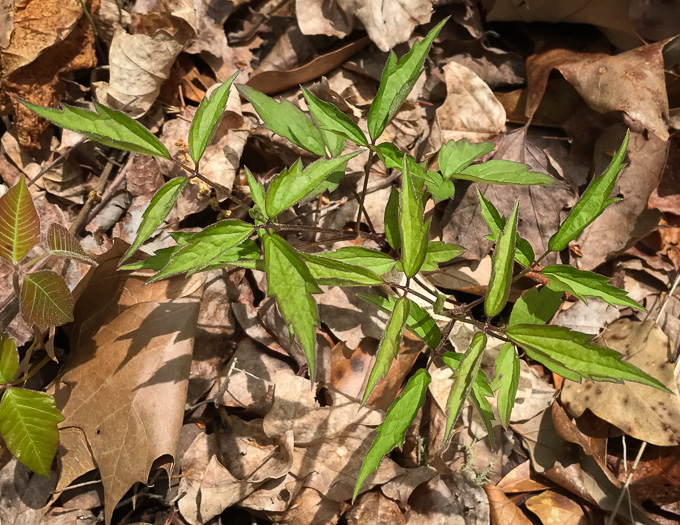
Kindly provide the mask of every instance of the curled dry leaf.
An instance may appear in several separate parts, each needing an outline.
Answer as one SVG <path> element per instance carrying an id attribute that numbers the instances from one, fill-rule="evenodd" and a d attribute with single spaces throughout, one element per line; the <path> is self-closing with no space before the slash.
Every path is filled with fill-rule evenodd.
<path id="1" fill-rule="evenodd" d="M 502 489 L 487 483 L 484 486 L 484 490 L 489 500 L 491 520 L 491 525 L 502 525 L 506 524 L 519 525 L 528 525 L 532 523 L 517 506 L 515 503 L 506 496 Z"/>
<path id="2" fill-rule="evenodd" d="M 560 398 L 573 417 L 579 417 L 587 409 L 635 438 L 660 446 L 674 446 L 680 441 L 680 401 L 674 376 L 674 365 L 669 359 L 672 354 L 672 345 L 660 328 L 651 320 L 643 322 L 626 319 L 621 319 L 608 327 L 600 337 L 601 344 L 622 353 L 625 360 L 657 378 L 672 390 L 671 394 L 638 383 L 628 382 L 622 384 L 585 382 L 581 384 L 566 381 Z"/>
<path id="3" fill-rule="evenodd" d="M 588 518 L 585 513 L 581 505 L 576 501 L 562 494 L 549 490 L 528 499 L 525 504 L 527 508 L 537 516 L 538 516 L 544 525 L 562 524 L 565 525 L 580 525 L 587 522 Z"/>
<path id="4" fill-rule="evenodd" d="M 145 286 L 146 276 L 117 271 L 118 261 L 128 247 L 117 241 L 113 248 L 99 259 L 99 267 L 91 270 L 74 292 L 77 300 L 74 312 L 75 321 L 70 327 L 71 351 L 69 365 L 51 389 L 59 409 L 66 418 L 59 428 L 82 430 L 82 438 L 74 450 L 66 449 L 61 459 L 64 466 L 58 487 L 65 488 L 77 477 L 89 471 L 94 461 L 99 469 L 104 489 L 107 523 L 116 504 L 135 482 L 146 483 L 152 465 L 160 456 L 174 456 L 182 422 L 203 277 L 198 275 L 190 279 L 172 279 Z M 69 443 L 62 441 L 65 449 Z"/>

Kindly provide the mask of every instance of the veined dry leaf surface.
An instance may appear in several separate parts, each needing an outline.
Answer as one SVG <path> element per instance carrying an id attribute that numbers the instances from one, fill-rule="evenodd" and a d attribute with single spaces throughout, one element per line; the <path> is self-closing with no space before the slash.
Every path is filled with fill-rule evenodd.
<path id="1" fill-rule="evenodd" d="M 98 260 L 99 266 L 89 273 L 76 291 L 78 298 L 74 312 L 75 321 L 69 331 L 72 350 L 67 368 L 55 382 L 52 389 L 58 408 L 66 418 L 60 429 L 82 429 L 81 444 L 84 439 L 88 446 L 66 451 L 62 458 L 64 469 L 58 487 L 65 488 L 77 477 L 89 471 L 94 461 L 100 472 L 104 488 L 107 524 L 117 502 L 137 482 L 146 483 L 153 463 L 162 456 L 166 467 L 172 462 L 182 422 L 203 277 L 172 279 L 144 286 L 147 276 L 117 271 L 117 264 L 127 248 L 123 243 L 115 243 L 113 248 Z"/>
<path id="2" fill-rule="evenodd" d="M 483 486 L 489 500 L 491 520 L 491 525 L 503 525 L 507 524 L 516 525 L 529 525 L 531 522 L 512 500 L 507 497 L 502 489 L 487 483 Z"/>
<path id="3" fill-rule="evenodd" d="M 566 381 L 560 398 L 573 417 L 579 417 L 587 408 L 599 417 L 611 423 L 632 437 L 660 446 L 675 446 L 680 440 L 680 400 L 675 379 L 673 362 L 669 360 L 673 354 L 672 344 L 658 326 L 651 320 L 643 322 L 626 319 L 620 319 L 608 327 L 599 338 L 601 343 L 622 353 L 626 361 L 653 375 L 665 384 L 673 393 L 669 393 L 632 382 L 621 384 L 584 382 L 580 384 Z"/>
<path id="4" fill-rule="evenodd" d="M 578 502 L 562 494 L 552 491 L 546 491 L 528 499 L 525 504 L 528 509 L 539 517 L 543 525 L 586 525 L 589 520 L 582 507 Z"/>

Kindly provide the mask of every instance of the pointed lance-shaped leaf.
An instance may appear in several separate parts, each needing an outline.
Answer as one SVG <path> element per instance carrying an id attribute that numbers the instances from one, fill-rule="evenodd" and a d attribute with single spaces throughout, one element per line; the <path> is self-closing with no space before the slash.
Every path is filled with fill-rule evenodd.
<path id="1" fill-rule="evenodd" d="M 502 425 L 506 428 L 508 428 L 510 416 L 513 408 L 518 387 L 520 371 L 520 365 L 519 358 L 512 343 L 506 342 L 502 347 L 496 360 L 496 376 L 491 385 L 491 389 L 499 389 L 497 404 Z"/>
<path id="2" fill-rule="evenodd" d="M 447 443 L 453 426 L 459 415 L 466 397 L 467 397 L 477 377 L 483 353 L 487 342 L 487 338 L 485 334 L 478 332 L 474 336 L 457 369 L 454 374 L 454 382 L 447 403 L 447 407 L 448 413 L 445 434 L 443 444 Z"/>
<path id="3" fill-rule="evenodd" d="M 382 336 L 376 357 L 375 363 L 370 373 L 362 401 L 362 404 L 366 403 L 379 380 L 383 379 L 387 374 L 392 363 L 398 354 L 401 343 L 403 332 L 409 316 L 410 304 L 410 300 L 404 297 L 402 297 L 397 300 L 385 330 Z"/>
<path id="4" fill-rule="evenodd" d="M 19 181 L 0 198 L 0 256 L 11 263 L 17 264 L 40 240 L 40 221 L 29 191 L 26 185 L 24 176 L 21 175 Z"/>
<path id="5" fill-rule="evenodd" d="M 0 383 L 7 383 L 11 381 L 17 373 L 19 364 L 19 356 L 15 340 L 7 337 L 0 336 Z"/>
<path id="6" fill-rule="evenodd" d="M 399 206 L 400 192 L 395 188 L 392 189 L 385 208 L 384 221 L 386 238 L 390 246 L 395 250 L 399 250 L 401 247 L 401 238 L 399 216 Z"/>
<path id="7" fill-rule="evenodd" d="M 629 138 L 629 132 L 627 132 L 620 148 L 616 153 L 606 170 L 598 177 L 593 179 L 579 201 L 569 214 L 556 233 L 550 238 L 549 247 L 551 251 L 561 251 L 573 240 L 591 223 L 611 204 L 620 199 L 609 197 L 613 189 L 618 175 L 625 166 L 623 162 L 627 149 Z"/>
<path id="8" fill-rule="evenodd" d="M 466 138 L 458 141 L 451 140 L 442 146 L 438 155 L 438 160 L 440 171 L 445 179 L 450 179 L 453 175 L 462 171 L 476 159 L 491 152 L 495 148 L 495 144 L 491 143 L 475 143 L 471 144 Z"/>
<path id="9" fill-rule="evenodd" d="M 409 52 L 398 61 L 395 54 L 391 52 L 382 74 L 379 88 L 375 98 L 370 107 L 368 117 L 368 127 L 370 136 L 374 142 L 378 139 L 386 127 L 400 108 L 423 71 L 423 63 L 434 40 L 448 19 L 446 18 L 431 30 L 422 41 L 416 41 Z"/>
<path id="10" fill-rule="evenodd" d="M 252 218 L 256 220 L 256 224 L 264 223 L 268 218 L 266 211 L 266 203 L 264 186 L 259 182 L 255 178 L 248 168 L 245 168 L 251 197 L 255 206 L 249 210 L 249 213 Z"/>
<path id="11" fill-rule="evenodd" d="M 28 325 L 57 326 L 73 321 L 73 311 L 74 303 L 73 298 L 63 278 L 53 271 L 49 270 L 43 270 L 29 274 L 24 277 L 21 287 L 20 302 L 22 316 Z"/>
<path id="12" fill-rule="evenodd" d="M 469 166 L 460 172 L 453 174 L 451 178 L 477 182 L 500 185 L 552 185 L 554 181 L 551 176 L 541 173 L 529 171 L 529 167 L 525 164 L 504 160 L 491 160 L 483 163 Z"/>
<path id="13" fill-rule="evenodd" d="M 222 119 L 228 99 L 231 86 L 234 80 L 240 72 L 240 70 L 234 73 L 231 77 L 212 92 L 210 96 L 207 94 L 203 97 L 192 121 L 188 139 L 190 154 L 195 163 L 199 162 L 206 148 L 210 143 Z"/>
<path id="14" fill-rule="evenodd" d="M 462 246 L 446 243 L 442 241 L 432 241 L 428 243 L 425 259 L 420 270 L 423 271 L 437 271 L 439 263 L 447 262 L 463 253 L 466 249 Z"/>
<path id="15" fill-rule="evenodd" d="M 346 115 L 339 110 L 336 106 L 320 99 L 303 87 L 302 90 L 310 110 L 320 124 L 320 127 L 326 130 L 331 131 L 361 146 L 368 146 L 368 142 L 364 134 L 357 124 Z"/>
<path id="16" fill-rule="evenodd" d="M 8 449 L 22 464 L 42 476 L 49 478 L 52 463 L 57 450 L 59 438 L 58 423 L 65 419 L 56 408 L 54 400 L 49 394 L 18 388 L 8 388 L 4 393 L 0 402 L 0 433 Z"/>
<path id="17" fill-rule="evenodd" d="M 423 225 L 423 205 L 420 195 L 416 193 L 407 160 L 404 158 L 402 171 L 403 175 L 403 182 L 400 197 L 399 222 L 400 226 L 401 240 L 402 263 L 405 275 L 409 278 L 414 277 L 420 269 L 425 259 L 427 253 L 430 219 Z"/>
<path id="18" fill-rule="evenodd" d="M 175 204 L 184 188 L 188 184 L 188 179 L 184 177 L 177 177 L 167 182 L 155 193 L 145 211 L 136 237 L 133 243 L 120 260 L 121 264 L 136 252 L 142 244 L 146 241 L 168 216 Z"/>
<path id="19" fill-rule="evenodd" d="M 312 295 L 321 291 L 304 262 L 298 253 L 276 234 L 263 236 L 264 252 L 268 285 L 268 295 L 275 296 L 282 314 L 291 331 L 291 336 L 295 334 L 305 353 L 311 377 L 314 381 L 315 373 L 315 351 L 316 345 L 315 328 L 319 323 L 316 305 Z"/>
<path id="20" fill-rule="evenodd" d="M 403 391 L 390 407 L 387 412 L 384 421 L 376 430 L 377 435 L 365 457 L 358 477 L 353 496 L 353 501 L 357 497 L 363 484 L 373 471 L 377 470 L 383 457 L 395 447 L 402 447 L 406 432 L 413 422 L 418 412 L 424 403 L 426 391 L 431 379 L 427 371 L 420 368 L 409 380 Z"/>
<path id="21" fill-rule="evenodd" d="M 541 288 L 532 288 L 526 291 L 515 303 L 512 310 L 509 321 L 509 327 L 518 324 L 547 324 L 557 311 L 562 303 L 563 291 L 553 289 L 552 284 Z"/>
<path id="22" fill-rule="evenodd" d="M 314 254 L 318 257 L 323 257 L 362 267 L 379 275 L 386 273 L 393 269 L 397 262 L 388 255 L 378 251 L 358 246 L 347 246 L 334 251 L 324 252 Z"/>
<path id="23" fill-rule="evenodd" d="M 611 305 L 627 306 L 638 310 L 647 311 L 629 297 L 626 291 L 608 284 L 611 279 L 595 273 L 581 270 L 565 265 L 552 265 L 541 270 L 541 274 L 550 279 L 552 288 L 556 290 L 566 291 L 585 302 L 587 297 L 595 297 Z"/>
<path id="24" fill-rule="evenodd" d="M 112 109 L 95 102 L 96 113 L 80 108 L 64 105 L 62 110 L 36 105 L 24 100 L 20 100 L 21 103 L 39 115 L 53 122 L 61 127 L 77 132 L 95 141 L 105 145 L 124 150 L 169 159 L 170 155 L 166 147 L 147 129 L 139 123 L 123 113 Z"/>
<path id="25" fill-rule="evenodd" d="M 492 269 L 485 302 L 485 313 L 489 318 L 494 317 L 502 311 L 508 299 L 512 277 L 512 273 L 515 254 L 516 234 L 518 218 L 518 209 L 519 203 L 517 202 L 509 219 L 500 235 L 496 244 L 496 248 L 492 260 Z"/>
<path id="26" fill-rule="evenodd" d="M 273 132 L 286 138 L 298 146 L 319 156 L 325 156 L 325 144 L 320 132 L 312 122 L 302 111 L 287 100 L 282 100 L 280 103 L 260 92 L 246 85 L 236 84 L 239 93 L 250 102 L 267 127 Z"/>
<path id="27" fill-rule="evenodd" d="M 358 155 L 360 151 L 343 156 L 329 159 L 320 159 L 303 169 L 300 160 L 274 178 L 268 189 L 266 197 L 266 212 L 269 217 L 275 217 L 280 213 L 297 203 L 311 192 L 325 180 L 329 175 L 345 165 L 350 159 Z"/>
<path id="28" fill-rule="evenodd" d="M 96 265 L 96 261 L 93 256 L 86 252 L 75 237 L 71 234 L 69 230 L 63 226 L 56 223 L 52 225 L 48 231 L 48 245 L 49 249 L 52 254 L 72 259 L 79 260 L 86 263 Z"/>
<path id="29" fill-rule="evenodd" d="M 301 256 L 311 273 L 317 284 L 328 286 L 355 286 L 378 285 L 382 284 L 383 280 L 375 273 L 368 269 L 341 261 L 316 255 L 301 253 Z"/>
<path id="30" fill-rule="evenodd" d="M 651 376 L 631 364 L 621 360 L 623 355 L 610 349 L 591 344 L 592 335 L 573 331 L 566 327 L 554 326 L 518 324 L 507 329 L 507 337 L 524 349 L 529 357 L 541 363 L 554 372 L 579 383 L 582 377 L 594 381 L 609 381 L 620 382 L 625 380 L 637 382 L 668 391 L 667 387 Z"/>

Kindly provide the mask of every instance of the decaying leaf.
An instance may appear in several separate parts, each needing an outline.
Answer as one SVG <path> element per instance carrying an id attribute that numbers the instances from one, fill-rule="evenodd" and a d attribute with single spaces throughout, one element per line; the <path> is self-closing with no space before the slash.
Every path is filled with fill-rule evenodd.
<path id="1" fill-rule="evenodd" d="M 674 365 L 669 359 L 673 352 L 671 343 L 658 326 L 650 320 L 643 323 L 627 319 L 622 319 L 611 324 L 599 338 L 601 343 L 622 353 L 626 361 L 653 375 L 670 388 L 672 394 L 631 382 L 621 384 L 584 382 L 580 384 L 566 381 L 562 393 L 562 400 L 573 417 L 579 417 L 587 408 L 599 417 L 615 425 L 627 434 L 643 441 L 662 446 L 676 445 L 680 439 L 680 401 L 674 376 Z"/>
<path id="2" fill-rule="evenodd" d="M 62 456 L 63 471 L 58 487 L 66 487 L 77 477 L 89 471 L 93 460 L 100 471 L 104 489 L 107 523 L 116 504 L 135 482 L 147 483 L 150 467 L 160 456 L 174 456 L 183 417 L 202 280 L 201 274 L 189 279 L 173 279 L 145 286 L 146 276 L 117 271 L 118 262 L 128 246 L 116 242 L 113 248 L 98 260 L 99 267 L 92 269 L 74 293 L 78 297 L 74 312 L 75 323 L 71 326 L 70 337 L 72 348 L 68 367 L 54 384 L 53 391 L 57 405 L 66 418 L 59 428 L 82 430 L 87 445 Z"/>
<path id="3" fill-rule="evenodd" d="M 564 495 L 554 491 L 546 491 L 538 495 L 532 497 L 526 501 L 526 507 L 540 518 L 544 525 L 560 524 L 569 525 L 579 525 L 587 521 L 587 517 L 581 505 L 576 501 Z"/>

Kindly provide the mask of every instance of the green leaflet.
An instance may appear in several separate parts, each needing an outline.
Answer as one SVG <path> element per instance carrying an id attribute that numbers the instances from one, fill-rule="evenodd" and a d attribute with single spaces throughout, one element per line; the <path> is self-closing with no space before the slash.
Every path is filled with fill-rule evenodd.
<path id="1" fill-rule="evenodd" d="M 377 140 L 403 103 L 412 89 L 423 70 L 423 63 L 432 43 L 447 20 L 447 18 L 434 27 L 424 39 L 415 43 L 409 53 L 398 60 L 395 54 L 391 52 L 383 71 L 379 88 L 375 98 L 370 107 L 368 117 L 368 127 L 370 136 L 373 142 Z"/>
<path id="2" fill-rule="evenodd" d="M 146 241 L 168 216 L 177 200 L 188 182 L 188 179 L 184 177 L 177 177 L 165 183 L 154 195 L 145 211 L 135 240 L 125 254 L 120 260 L 121 264 L 137 251 L 142 244 Z"/>
<path id="3" fill-rule="evenodd" d="M 191 236 L 186 245 L 172 255 L 169 263 L 158 273 L 150 279 L 149 283 L 177 274 L 200 268 L 212 262 L 227 251 L 245 241 L 254 231 L 253 226 L 240 220 L 229 219 L 212 225 Z"/>
<path id="4" fill-rule="evenodd" d="M 510 327 L 506 332 L 509 338 L 524 349 L 529 357 L 543 364 L 552 371 L 577 382 L 582 378 L 598 381 L 612 381 L 619 382 L 625 380 L 634 381 L 668 391 L 664 385 L 636 367 L 624 361 L 621 354 L 613 350 L 589 343 L 591 335 L 573 331 L 565 327 L 521 324 Z"/>
<path id="5" fill-rule="evenodd" d="M 400 194 L 400 202 L 399 217 L 401 240 L 401 257 L 405 275 L 410 278 L 416 275 L 424 262 L 427 251 L 430 218 L 423 225 L 423 204 L 414 187 L 407 161 L 405 158 L 402 170 L 403 176 L 402 190 Z"/>
<path id="6" fill-rule="evenodd" d="M 522 297 L 516 301 L 511 313 L 509 321 L 509 326 L 520 324 L 546 324 L 558 310 L 562 302 L 563 292 L 552 288 L 552 286 L 545 286 L 540 289 L 536 288 L 532 288 L 525 292 Z"/>
<path id="7" fill-rule="evenodd" d="M 320 159 L 303 169 L 300 160 L 296 161 L 289 169 L 285 169 L 272 180 L 266 195 L 266 214 L 273 218 L 283 211 L 294 205 L 306 196 L 322 183 L 326 177 L 344 165 L 352 158 L 361 153 L 358 151 L 347 155 L 330 159 Z"/>
<path id="8" fill-rule="evenodd" d="M 444 179 L 449 179 L 455 174 L 460 172 L 469 165 L 476 159 L 491 152 L 495 148 L 495 144 L 489 143 L 478 143 L 470 144 L 466 138 L 458 141 L 451 140 L 442 146 L 439 153 L 438 158 L 439 167 Z"/>
<path id="9" fill-rule="evenodd" d="M 47 236 L 48 245 L 50 253 L 67 258 L 79 260 L 86 263 L 97 265 L 96 260 L 88 253 L 84 250 L 76 238 L 71 234 L 67 228 L 59 224 L 55 223 L 50 226 Z"/>
<path id="10" fill-rule="evenodd" d="M 608 167 L 601 176 L 593 179 L 579 201 L 562 224 L 559 230 L 550 238 L 549 247 L 551 251 L 561 251 L 573 240 L 611 204 L 620 199 L 609 197 L 613 189 L 618 175 L 625 166 L 623 162 L 629 142 L 629 132 L 627 132 L 620 148 L 614 156 Z"/>
<path id="11" fill-rule="evenodd" d="M 296 145 L 321 157 L 326 154 L 324 141 L 320 132 L 304 113 L 290 102 L 286 100 L 278 102 L 264 94 L 246 85 L 236 84 L 239 93 L 251 103 L 260 117 L 271 131 L 286 138 Z"/>
<path id="12" fill-rule="evenodd" d="M 40 240 L 40 220 L 22 174 L 18 182 L 0 198 L 0 256 L 11 263 L 17 264 Z"/>
<path id="13" fill-rule="evenodd" d="M 341 261 L 316 255 L 300 253 L 312 276 L 319 285 L 336 286 L 351 286 L 378 285 L 383 283 L 382 279 L 375 273 L 368 269 Z"/>
<path id="14" fill-rule="evenodd" d="M 247 239 L 240 244 L 231 248 L 209 262 L 202 266 L 188 271 L 187 276 L 198 273 L 231 266 L 238 266 L 257 269 L 264 268 L 264 261 L 260 260 L 261 256 L 261 249 L 253 240 Z"/>
<path id="15" fill-rule="evenodd" d="M 391 192 L 386 205 L 384 219 L 386 239 L 391 247 L 395 250 L 399 250 L 401 247 L 401 243 L 399 221 L 399 191 L 394 187 Z"/>
<path id="16" fill-rule="evenodd" d="M 357 246 L 349 246 L 333 251 L 314 254 L 318 257 L 322 257 L 362 267 L 379 275 L 389 272 L 398 263 L 389 256 L 379 251 Z"/>
<path id="17" fill-rule="evenodd" d="M 562 291 L 566 291 L 585 302 L 587 297 L 594 297 L 602 300 L 611 305 L 628 306 L 639 310 L 646 311 L 643 307 L 628 297 L 627 292 L 609 284 L 610 278 L 592 272 L 580 270 L 566 265 L 552 265 L 542 269 L 541 274 L 550 279 L 552 288 Z"/>
<path id="18" fill-rule="evenodd" d="M 309 368 L 310 376 L 314 381 L 315 373 L 315 327 L 319 324 L 316 306 L 312 293 L 322 293 L 304 262 L 298 253 L 276 234 L 263 236 L 266 271 L 268 279 L 268 295 L 274 295 L 284 318 L 291 332 L 291 339 L 294 333 L 305 352 Z"/>
<path id="19" fill-rule="evenodd" d="M 489 227 L 491 234 L 486 236 L 487 239 L 495 243 L 504 227 L 506 222 L 492 203 L 484 197 L 479 188 L 477 188 L 478 197 L 480 202 L 481 212 L 482 216 Z M 522 265 L 530 268 L 535 259 L 535 255 L 531 244 L 518 234 L 516 235 L 516 245 L 515 260 Z"/>
<path id="20" fill-rule="evenodd" d="M 159 271 L 168 265 L 173 255 L 181 249 L 181 246 L 171 246 L 173 247 L 164 248 L 156 250 L 154 254 L 143 260 L 120 266 L 119 269 L 125 271 L 130 271 L 150 269 L 150 270 Z"/>
<path id="21" fill-rule="evenodd" d="M 425 259 L 421 268 L 419 269 L 422 271 L 437 271 L 439 263 L 447 262 L 463 253 L 466 249 L 462 246 L 446 243 L 442 241 L 432 241 L 428 243 Z"/>
<path id="22" fill-rule="evenodd" d="M 234 73 L 231 77 L 220 86 L 212 92 L 210 98 L 206 94 L 201 101 L 199 107 L 196 112 L 191 124 L 188 141 L 190 154 L 195 163 L 198 163 L 207 147 L 211 141 L 222 119 L 228 99 L 231 86 L 234 80 L 240 72 L 240 70 Z"/>
<path id="23" fill-rule="evenodd" d="M 419 306 L 415 302 L 411 301 L 408 320 L 406 326 L 409 331 L 418 337 L 432 349 L 436 348 L 439 344 L 441 340 L 441 333 L 436 323 L 426 310 Z M 387 299 L 374 295 L 357 294 L 358 297 L 374 305 L 384 312 L 390 315 L 393 310 L 396 300 L 392 295 Z"/>
<path id="24" fill-rule="evenodd" d="M 256 224 L 262 224 L 269 218 L 266 213 L 266 203 L 264 186 L 256 180 L 248 168 L 245 168 L 251 197 L 255 205 L 249 210 L 249 214 L 256 222 Z"/>
<path id="25" fill-rule="evenodd" d="M 375 363 L 370 373 L 362 401 L 362 405 L 366 403 L 378 381 L 386 376 L 393 361 L 398 355 L 404 329 L 409 316 L 410 300 L 404 297 L 402 297 L 397 300 L 386 328 L 382 336 L 378 350 Z"/>
<path id="26" fill-rule="evenodd" d="M 58 326 L 73 320 L 73 314 L 74 300 L 63 278 L 55 272 L 50 270 L 41 270 L 25 276 L 21 285 L 20 302 L 22 316 L 28 325 L 51 326 Z"/>
<path id="27" fill-rule="evenodd" d="M 502 311 L 508 299 L 512 278 L 512 274 L 515 252 L 516 231 L 518 218 L 518 209 L 519 203 L 516 203 L 512 213 L 498 239 L 492 261 L 492 269 L 485 302 L 485 313 L 490 318 L 494 317 Z"/>
<path id="28" fill-rule="evenodd" d="M 24 100 L 19 100 L 22 104 L 46 119 L 50 120 L 61 127 L 77 132 L 99 143 L 119 149 L 169 159 L 170 155 L 166 147 L 147 129 L 139 123 L 123 113 L 113 110 L 95 102 L 96 113 L 83 109 L 62 104 L 62 110 L 36 105 Z"/>
<path id="29" fill-rule="evenodd" d="M 493 411 L 486 397 L 493 397 L 493 392 L 487 381 L 486 375 L 479 369 L 472 385 L 471 391 L 468 395 L 468 399 L 473 403 L 484 423 L 488 433 L 491 445 L 494 446 L 493 426 L 492 422 L 495 418 Z M 442 359 L 455 373 L 465 355 L 452 352 L 448 352 L 442 355 Z"/>
<path id="30" fill-rule="evenodd" d="M 346 115 L 339 110 L 336 106 L 320 99 L 303 87 L 302 90 L 310 110 L 319 123 L 321 128 L 335 133 L 361 146 L 368 146 L 368 142 L 364 134 L 357 124 Z"/>
<path id="31" fill-rule="evenodd" d="M 42 476 L 49 478 L 52 463 L 57 450 L 59 436 L 57 424 L 65 419 L 56 408 L 54 400 L 49 394 L 18 388 L 8 388 L 4 393 L 0 402 L 0 434 L 11 453 L 24 465 Z"/>
<path id="32" fill-rule="evenodd" d="M 19 356 L 15 341 L 10 338 L 0 336 L 0 383 L 7 383 L 11 381 L 17 373 L 19 364 Z"/>
<path id="33" fill-rule="evenodd" d="M 491 160 L 484 163 L 469 166 L 462 171 L 452 175 L 452 179 L 458 179 L 491 184 L 504 185 L 553 185 L 553 178 L 545 174 L 529 171 L 529 167 L 525 164 L 504 160 Z"/>
<path id="34" fill-rule="evenodd" d="M 364 482 L 372 472 L 378 469 L 381 459 L 396 446 L 402 447 L 406 432 L 413 422 L 418 412 L 424 403 L 426 391 L 431 379 L 426 370 L 420 368 L 409 380 L 403 391 L 390 407 L 387 412 L 384 421 L 376 430 L 377 435 L 364 459 L 354 490 L 353 501 L 357 496 Z"/>
<path id="35" fill-rule="evenodd" d="M 499 389 L 497 404 L 502 425 L 506 428 L 508 428 L 510 416 L 513 408 L 518 387 L 520 371 L 520 365 L 519 358 L 512 343 L 506 342 L 502 347 L 496 360 L 496 375 L 490 387 L 495 390 Z"/>
<path id="36" fill-rule="evenodd" d="M 454 377 L 455 380 L 450 393 L 447 403 L 448 415 L 444 439 L 444 443 L 447 443 L 452 429 L 461 411 L 464 401 L 477 378 L 482 356 L 487 342 L 487 338 L 485 334 L 478 332 L 474 336 L 468 349 L 463 356 L 458 367 L 455 372 Z"/>

